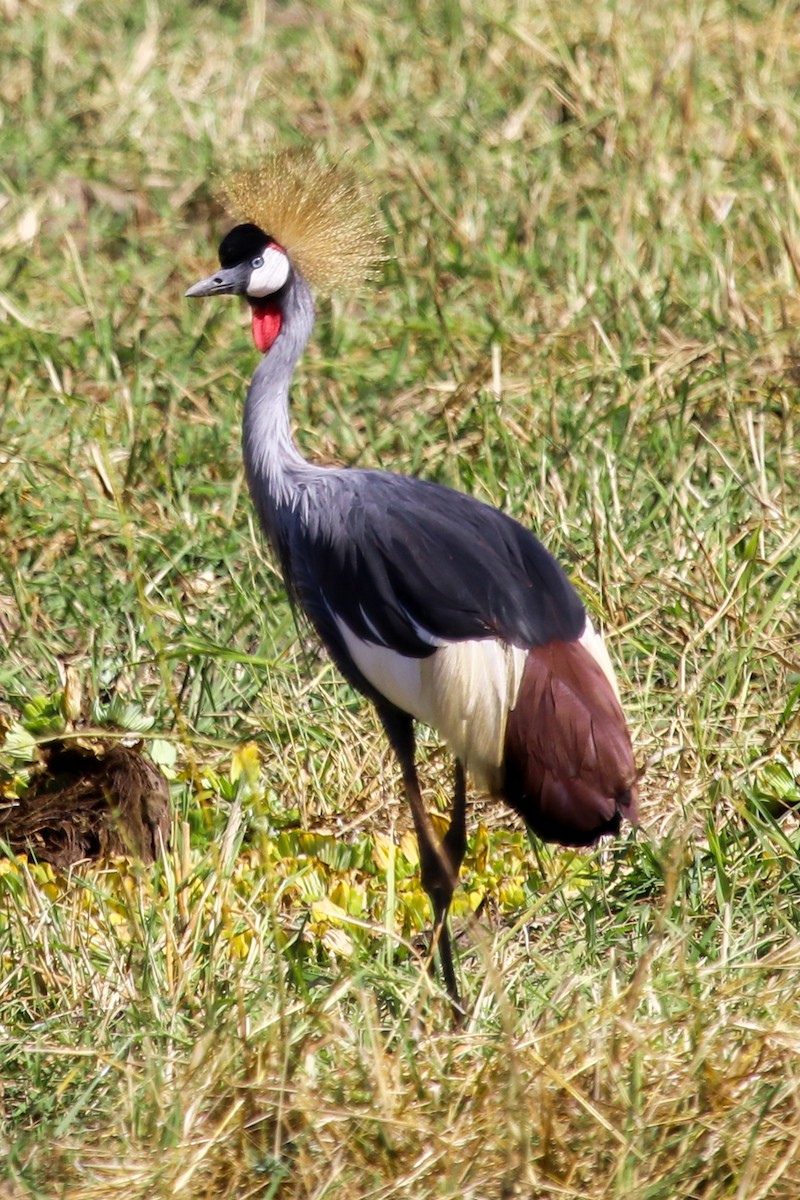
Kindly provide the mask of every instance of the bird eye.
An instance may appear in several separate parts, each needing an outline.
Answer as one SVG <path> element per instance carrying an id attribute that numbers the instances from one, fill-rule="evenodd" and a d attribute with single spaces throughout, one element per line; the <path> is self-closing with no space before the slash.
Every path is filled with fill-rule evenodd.
<path id="1" fill-rule="evenodd" d="M 251 260 L 251 267 L 254 269 L 260 269 L 264 264 L 264 258 L 260 255 Z"/>

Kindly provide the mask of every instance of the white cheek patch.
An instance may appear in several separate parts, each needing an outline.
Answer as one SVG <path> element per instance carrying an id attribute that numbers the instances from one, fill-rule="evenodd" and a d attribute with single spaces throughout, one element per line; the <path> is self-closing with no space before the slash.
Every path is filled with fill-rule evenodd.
<path id="1" fill-rule="evenodd" d="M 247 289 L 247 295 L 257 297 L 263 297 L 278 291 L 287 281 L 290 269 L 287 254 L 273 248 L 267 248 L 263 254 L 263 265 L 252 271 Z"/>

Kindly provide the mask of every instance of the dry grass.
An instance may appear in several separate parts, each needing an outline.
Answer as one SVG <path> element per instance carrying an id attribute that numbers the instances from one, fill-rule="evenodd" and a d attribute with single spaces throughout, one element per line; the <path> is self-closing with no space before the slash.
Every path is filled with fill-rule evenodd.
<path id="1" fill-rule="evenodd" d="M 660 910 L 643 915 L 640 937 L 586 960 L 582 933 L 567 912 L 542 920 L 535 949 L 519 938 L 523 924 L 480 942 L 469 973 L 475 995 L 472 1016 L 464 1032 L 450 1032 L 424 970 L 389 971 L 369 962 L 343 967 L 304 996 L 289 956 L 275 955 L 276 899 L 267 876 L 254 892 L 237 881 L 236 854 L 211 869 L 201 863 L 187 877 L 168 867 L 157 906 L 145 881 L 119 889 L 110 875 L 57 894 L 27 873 L 16 897 L 32 931 L 20 964 L 9 972 L 5 994 L 16 1005 L 62 1013 L 61 1023 L 35 1021 L 15 1057 L 34 1078 L 58 1077 L 48 1147 L 33 1137 L 18 1140 L 13 1165 L 61 1182 L 69 1196 L 358 1196 L 791 1196 L 799 1182 L 796 979 L 800 945 L 779 920 L 746 928 L 735 902 L 693 904 L 692 886 L 703 885 L 702 863 L 682 863 L 683 894 L 674 875 Z M 244 915 L 250 936 L 245 957 L 220 928 Z M 86 1112 L 110 1109 L 98 1132 L 87 1138 Z M 7 1087 L 9 1108 L 25 1093 L 21 1072 Z M 87 1024 L 102 1012 L 101 1034 L 81 1035 L 81 1010 Z"/>

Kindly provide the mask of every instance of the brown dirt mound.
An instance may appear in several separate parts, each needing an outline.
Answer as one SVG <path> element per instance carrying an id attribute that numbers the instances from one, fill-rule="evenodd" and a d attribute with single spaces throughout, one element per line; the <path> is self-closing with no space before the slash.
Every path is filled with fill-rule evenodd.
<path id="1" fill-rule="evenodd" d="M 26 853 L 37 860 L 51 863 L 56 870 L 65 871 L 78 862 L 113 855 L 136 856 L 149 865 L 169 845 L 170 815 L 168 784 L 163 775 L 139 750 L 114 742 L 84 740 L 52 743 L 42 749 L 42 763 L 38 766 L 25 793 L 14 801 L 0 800 L 0 839 L 15 853 Z"/>

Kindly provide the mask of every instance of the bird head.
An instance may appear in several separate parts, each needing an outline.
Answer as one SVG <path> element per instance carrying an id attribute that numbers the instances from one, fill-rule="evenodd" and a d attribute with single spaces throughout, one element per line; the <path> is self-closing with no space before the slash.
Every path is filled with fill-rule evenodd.
<path id="1" fill-rule="evenodd" d="M 220 270 L 191 286 L 184 294 L 189 298 L 231 294 L 245 296 L 251 305 L 253 339 L 257 348 L 264 354 L 270 348 L 280 331 L 282 320 L 282 309 L 278 295 L 285 286 L 291 273 L 291 266 L 286 250 L 258 226 L 252 223 L 236 225 L 225 237 L 219 247 Z"/>
<path id="2" fill-rule="evenodd" d="M 226 236 L 219 247 L 220 268 L 217 272 L 193 285 L 184 293 L 188 297 L 201 297 L 226 294 L 243 295 L 249 299 L 259 299 L 277 292 L 286 284 L 290 271 L 290 266 L 286 251 L 275 240 L 256 225 L 248 223 L 235 226 Z"/>
<path id="3" fill-rule="evenodd" d="M 221 269 L 187 289 L 188 298 L 230 294 L 246 296 L 252 308 L 254 341 L 262 353 L 269 349 L 280 331 L 283 315 L 283 299 L 293 271 L 298 271 L 315 290 L 329 293 L 362 282 L 380 258 L 380 225 L 363 189 L 352 173 L 341 166 L 324 166 L 308 150 L 275 152 L 254 167 L 230 173 L 221 179 L 220 197 L 227 210 L 242 223 L 235 226 L 222 241 L 219 252 Z"/>

